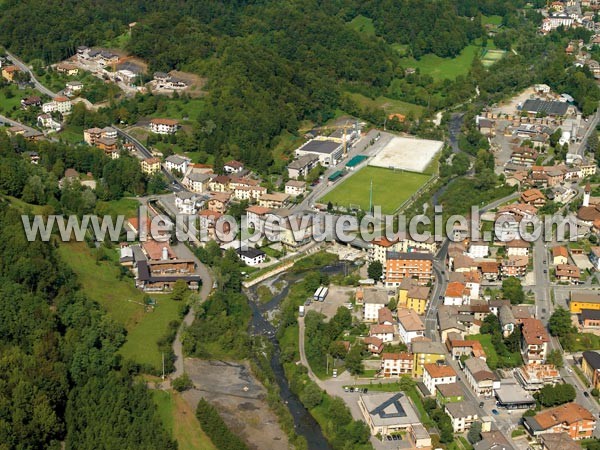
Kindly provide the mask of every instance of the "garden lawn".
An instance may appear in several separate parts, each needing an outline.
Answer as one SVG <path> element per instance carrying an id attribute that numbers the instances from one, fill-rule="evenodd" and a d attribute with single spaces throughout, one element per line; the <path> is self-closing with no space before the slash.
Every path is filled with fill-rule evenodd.
<path id="1" fill-rule="evenodd" d="M 361 94 L 357 93 L 348 93 L 351 99 L 363 108 L 371 108 L 382 109 L 389 114 L 401 114 L 406 115 L 411 114 L 417 118 L 421 116 L 424 110 L 424 107 L 403 101 L 397 100 L 382 96 L 372 99 Z"/>
<path id="2" fill-rule="evenodd" d="M 402 172 L 389 169 L 368 166 L 360 170 L 355 174 L 348 174 L 346 179 L 342 179 L 333 190 L 319 200 L 323 203 L 329 203 L 345 207 L 358 204 L 363 211 L 369 211 L 370 186 L 373 182 L 373 205 L 380 205 L 384 214 L 393 214 L 401 204 L 417 192 L 419 188 L 429 180 L 430 175 L 404 171 Z"/>
<path id="3" fill-rule="evenodd" d="M 202 429 L 192 409 L 184 400 L 179 393 L 159 390 L 153 390 L 152 393 L 153 400 L 157 407 L 158 413 L 167 431 L 171 433 L 172 437 L 178 441 L 178 450 L 216 450 L 215 446 Z"/>
<path id="4" fill-rule="evenodd" d="M 477 335 L 473 335 L 467 336 L 467 340 L 476 340 L 480 342 L 486 354 L 487 362 L 490 368 L 494 369 L 499 366 L 501 367 L 503 362 L 515 368 L 518 362 L 522 362 L 521 356 L 519 352 L 511 353 L 507 358 L 502 358 L 497 354 L 495 349 L 491 341 L 491 335 L 487 334 L 483 335 L 479 334 Z"/>

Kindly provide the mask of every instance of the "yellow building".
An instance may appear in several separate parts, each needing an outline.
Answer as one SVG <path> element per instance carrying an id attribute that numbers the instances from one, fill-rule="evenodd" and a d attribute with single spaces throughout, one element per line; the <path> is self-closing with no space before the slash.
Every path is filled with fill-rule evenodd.
<path id="1" fill-rule="evenodd" d="M 408 300 L 408 294 L 411 289 L 418 286 L 417 280 L 410 278 L 404 278 L 400 284 L 398 288 L 398 306 L 409 307 L 407 306 Z"/>
<path id="2" fill-rule="evenodd" d="M 160 159 L 156 158 L 147 158 L 141 161 L 141 168 L 142 172 L 151 175 L 155 173 L 160 172 L 161 168 L 161 164 Z"/>
<path id="3" fill-rule="evenodd" d="M 593 351 L 584 351 L 582 355 L 582 359 L 581 366 L 583 372 L 590 381 L 594 388 L 599 388 L 600 384 L 600 353 Z"/>
<path id="4" fill-rule="evenodd" d="M 414 286 L 407 292 L 406 297 L 406 304 L 407 308 L 414 310 L 417 314 L 421 315 L 425 314 L 429 297 L 430 292 L 430 288 L 425 286 Z"/>
<path id="5" fill-rule="evenodd" d="M 7 66 L 2 68 L 2 70 L 1 74 L 3 78 L 10 82 L 12 82 L 14 79 L 15 74 L 19 72 L 21 70 L 16 66 L 10 65 L 12 66 Z"/>
<path id="6" fill-rule="evenodd" d="M 413 340 L 411 344 L 412 350 L 414 356 L 413 367 L 413 377 L 422 377 L 424 369 L 423 368 L 424 364 L 434 364 L 439 361 L 445 361 L 446 350 L 441 342 L 417 341 Z"/>
<path id="7" fill-rule="evenodd" d="M 570 312 L 574 314 L 580 314 L 583 309 L 600 310 L 600 292 L 592 291 L 571 291 L 570 296 L 570 303 L 569 301 Z"/>

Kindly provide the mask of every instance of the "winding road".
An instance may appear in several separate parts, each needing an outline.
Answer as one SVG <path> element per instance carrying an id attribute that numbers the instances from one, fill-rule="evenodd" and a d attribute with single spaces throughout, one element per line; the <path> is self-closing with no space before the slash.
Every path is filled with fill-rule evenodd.
<path id="1" fill-rule="evenodd" d="M 31 69 L 22 61 L 14 55 L 7 51 L 6 50 L 6 54 L 9 60 L 22 71 L 29 73 L 32 82 L 37 90 L 43 94 L 50 96 L 52 98 L 56 97 L 58 94 L 52 91 L 45 86 L 37 80 Z"/>

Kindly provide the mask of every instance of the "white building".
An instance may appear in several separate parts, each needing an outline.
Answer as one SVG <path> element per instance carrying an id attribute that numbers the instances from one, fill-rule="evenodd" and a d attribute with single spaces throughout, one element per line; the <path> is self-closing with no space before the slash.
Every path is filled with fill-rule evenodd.
<path id="1" fill-rule="evenodd" d="M 181 174 L 185 174 L 191 161 L 190 158 L 184 156 L 178 155 L 171 155 L 166 158 L 165 163 L 165 168 L 171 172 L 175 170 L 179 171 Z"/>
<path id="2" fill-rule="evenodd" d="M 155 133 L 160 134 L 172 134 L 176 133 L 179 125 L 178 121 L 173 119 L 156 118 L 150 120 L 150 130 Z"/>
<path id="3" fill-rule="evenodd" d="M 431 394 L 432 395 L 436 395 L 436 386 L 443 384 L 455 383 L 457 379 L 457 375 L 454 369 L 448 365 L 433 363 L 429 363 L 423 365 L 423 382 Z"/>
<path id="4" fill-rule="evenodd" d="M 419 316 L 414 310 L 406 308 L 399 308 L 397 312 L 398 316 L 398 330 L 401 341 L 408 345 L 412 342 L 413 339 L 424 336 L 425 332 L 425 326 Z"/>
<path id="5" fill-rule="evenodd" d="M 469 358 L 464 363 L 464 370 L 467 382 L 477 397 L 493 397 L 493 390 L 500 387 L 500 383 L 485 361 L 479 358 Z"/>
<path id="6" fill-rule="evenodd" d="M 201 193 L 207 191 L 208 185 L 211 178 L 209 174 L 192 172 L 189 173 L 183 178 L 182 183 L 185 186 L 190 190 L 194 192 Z"/>
<path id="7" fill-rule="evenodd" d="M 45 103 L 42 106 L 42 111 L 45 113 L 58 112 L 64 114 L 70 112 L 72 108 L 72 103 L 68 98 L 59 96 L 54 98 L 51 102 Z"/>
<path id="8" fill-rule="evenodd" d="M 451 418 L 453 429 L 455 433 L 462 433 L 470 429 L 473 422 L 477 421 L 479 412 L 477 408 L 470 402 L 463 401 L 461 402 L 450 402 L 445 405 L 445 411 Z"/>
<path id="9" fill-rule="evenodd" d="M 327 167 L 336 165 L 340 161 L 343 156 L 343 144 L 341 139 L 334 139 L 319 137 L 318 138 L 310 140 L 297 149 L 295 152 L 296 157 L 301 157 L 307 155 L 314 155 L 318 157 L 320 165 Z"/>
<path id="10" fill-rule="evenodd" d="M 249 247 L 245 249 L 238 248 L 237 253 L 240 258 L 246 265 L 251 266 L 255 266 L 264 262 L 266 258 L 266 254 L 261 250 Z"/>
<path id="11" fill-rule="evenodd" d="M 295 197 L 299 195 L 303 195 L 306 191 L 306 183 L 302 181 L 293 180 L 289 180 L 285 185 L 285 194 L 287 194 Z"/>
<path id="12" fill-rule="evenodd" d="M 364 298 L 363 307 L 363 321 L 368 322 L 376 322 L 378 319 L 378 311 L 389 303 L 389 299 L 386 291 L 377 289 L 365 289 L 363 294 Z"/>
<path id="13" fill-rule="evenodd" d="M 184 191 L 175 194 L 175 205 L 178 209 L 180 213 L 189 215 L 196 214 L 201 207 L 203 203 L 199 197 L 192 193 Z"/>
<path id="14" fill-rule="evenodd" d="M 482 240 L 480 241 L 472 241 L 470 242 L 467 255 L 474 259 L 481 258 L 486 258 L 489 254 L 489 244 Z"/>

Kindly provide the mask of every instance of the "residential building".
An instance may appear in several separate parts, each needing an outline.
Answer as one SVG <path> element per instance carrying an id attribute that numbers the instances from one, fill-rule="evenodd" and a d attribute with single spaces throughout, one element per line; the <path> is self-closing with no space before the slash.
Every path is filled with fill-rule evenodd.
<path id="1" fill-rule="evenodd" d="M 380 375 L 386 378 L 390 378 L 399 377 L 403 375 L 410 375 L 413 371 L 414 357 L 413 353 L 403 352 L 397 353 L 382 353 L 381 360 L 381 368 L 379 374 Z M 374 339 L 372 338 L 365 338 L 368 339 Z"/>
<path id="2" fill-rule="evenodd" d="M 540 412 L 534 416 L 530 417 L 524 417 L 524 426 L 527 431 L 534 436 L 538 436 L 549 433 L 561 433 L 566 432 L 571 439 L 578 440 L 584 439 L 592 437 L 596 424 L 596 420 L 592 413 L 582 406 L 576 403 L 568 403 L 563 405 Z"/>
<path id="3" fill-rule="evenodd" d="M 554 265 L 567 264 L 568 262 L 568 252 L 566 247 L 564 246 L 556 246 L 552 248 L 553 262 Z"/>
<path id="4" fill-rule="evenodd" d="M 289 199 L 290 195 L 283 193 L 273 193 L 269 194 L 265 193 L 261 195 L 258 202 L 260 206 L 268 208 L 276 209 L 277 208 L 282 208 L 286 204 Z"/>
<path id="5" fill-rule="evenodd" d="M 533 318 L 527 318 L 522 320 L 522 340 L 521 351 L 523 358 L 525 364 L 542 364 L 545 362 L 548 348 L 548 344 L 550 339 L 545 327 L 541 321 L 541 320 Z"/>
<path id="6" fill-rule="evenodd" d="M 239 185 L 234 188 L 233 195 L 234 198 L 241 201 L 246 200 L 252 202 L 256 202 L 260 200 L 260 198 L 267 194 L 267 188 L 260 186 L 239 186 Z"/>
<path id="7" fill-rule="evenodd" d="M 313 155 L 317 156 L 321 165 L 327 167 L 336 165 L 341 159 L 343 155 L 343 144 L 341 139 L 332 139 L 324 137 L 320 137 L 310 140 L 294 151 L 297 158 L 307 155 Z"/>
<path id="8" fill-rule="evenodd" d="M 489 243 L 485 241 L 481 240 L 474 240 L 469 243 L 468 253 L 466 254 L 470 257 L 475 259 L 480 258 L 484 258 L 488 257 L 489 253 Z"/>
<path id="9" fill-rule="evenodd" d="M 446 345 L 453 359 L 458 360 L 464 356 L 469 357 L 480 358 L 486 361 L 486 354 L 480 342 L 476 340 L 465 340 L 460 333 L 452 332 L 447 334 Z"/>
<path id="10" fill-rule="evenodd" d="M 567 282 L 572 284 L 579 283 L 581 274 L 579 269 L 576 265 L 566 264 L 558 264 L 555 269 L 555 275 L 556 279 L 560 282 Z"/>
<path id="11" fill-rule="evenodd" d="M 245 249 L 240 248 L 236 251 L 240 259 L 247 265 L 253 267 L 265 262 L 266 254 L 261 250 L 249 247 Z"/>
<path id="12" fill-rule="evenodd" d="M 369 336 L 376 337 L 380 339 L 385 343 L 394 342 L 395 327 L 392 325 L 386 325 L 372 324 L 370 327 Z"/>
<path id="13" fill-rule="evenodd" d="M 421 425 L 420 420 L 407 396 L 403 393 L 377 393 L 375 394 L 363 394 L 359 396 L 358 404 L 364 419 L 368 426 L 373 436 L 378 435 L 385 436 L 402 431 L 408 431 L 414 426 Z"/>
<path id="14" fill-rule="evenodd" d="M 430 288 L 426 286 L 421 286 L 415 285 L 410 288 L 407 292 L 405 304 L 407 308 L 414 310 L 417 314 L 421 315 L 425 314 L 430 294 Z"/>
<path id="15" fill-rule="evenodd" d="M 529 256 L 510 256 L 509 258 L 502 261 L 500 270 L 503 277 L 522 277 L 526 275 L 529 262 Z"/>
<path id="16" fill-rule="evenodd" d="M 178 121 L 173 119 L 155 118 L 150 120 L 150 131 L 159 134 L 172 134 L 176 133 L 179 125 Z"/>
<path id="17" fill-rule="evenodd" d="M 365 289 L 363 293 L 363 320 L 366 322 L 376 322 L 379 316 L 379 310 L 390 302 L 386 291 L 379 289 Z"/>
<path id="18" fill-rule="evenodd" d="M 432 395 L 436 395 L 436 386 L 444 384 L 455 383 L 457 380 L 457 375 L 455 371 L 451 366 L 437 363 L 431 364 L 425 364 L 423 368 L 423 382 Z"/>
<path id="19" fill-rule="evenodd" d="M 161 171 L 161 163 L 160 159 L 153 157 L 149 158 L 146 158 L 141 161 L 141 168 L 142 172 L 151 175 Z"/>
<path id="20" fill-rule="evenodd" d="M 208 189 L 208 183 L 210 180 L 210 175 L 205 173 L 190 172 L 182 179 L 182 184 L 192 191 L 198 193 L 206 192 Z"/>
<path id="21" fill-rule="evenodd" d="M 191 161 L 191 159 L 185 156 L 177 155 L 169 155 L 165 160 L 165 167 L 169 172 L 177 171 L 183 175 L 187 172 L 188 167 Z"/>
<path id="22" fill-rule="evenodd" d="M 414 310 L 406 308 L 400 308 L 397 310 L 398 322 L 398 331 L 402 342 L 409 344 L 413 339 L 424 336 L 425 330 L 425 326 L 419 316 Z"/>
<path id="23" fill-rule="evenodd" d="M 529 256 L 530 243 L 519 239 L 514 239 L 505 243 L 507 256 Z"/>
<path id="24" fill-rule="evenodd" d="M 294 180 L 289 180 L 285 185 L 285 193 L 291 196 L 296 197 L 300 195 L 304 195 L 306 192 L 306 182 L 302 181 Z"/>
<path id="25" fill-rule="evenodd" d="M 38 96 L 32 96 L 24 98 L 23 98 L 20 103 L 22 108 L 26 109 L 32 106 L 36 106 L 37 107 L 41 106 L 42 102 L 40 97 Z"/>
<path id="26" fill-rule="evenodd" d="M 570 296 L 569 308 L 572 314 L 580 314 L 583 309 L 594 310 L 600 310 L 600 292 L 591 290 L 590 291 L 582 290 L 578 290 L 576 291 L 571 291 Z"/>
<path id="27" fill-rule="evenodd" d="M 523 191 L 520 198 L 522 203 L 533 205 L 537 207 L 543 206 L 546 202 L 546 197 L 539 189 L 533 188 Z"/>
<path id="28" fill-rule="evenodd" d="M 381 354 L 383 350 L 384 346 L 384 344 L 382 340 L 376 337 L 368 336 L 363 339 L 364 344 L 367 345 L 367 350 L 373 354 Z M 411 361 L 412 361 L 412 355 L 411 357 Z M 412 367 L 412 363 L 411 362 L 411 367 Z"/>
<path id="29" fill-rule="evenodd" d="M 443 406 L 448 403 L 454 403 L 463 401 L 465 395 L 461 384 L 457 382 L 451 383 L 438 384 L 436 387 L 436 400 L 439 406 Z"/>
<path id="30" fill-rule="evenodd" d="M 207 204 L 207 209 L 214 211 L 224 214 L 226 212 L 228 203 L 229 203 L 231 195 L 230 193 L 222 192 L 211 192 L 210 197 Z"/>
<path id="31" fill-rule="evenodd" d="M 584 329 L 595 328 L 600 328 L 600 310 L 596 310 L 582 309 L 580 316 L 580 323 Z"/>
<path id="32" fill-rule="evenodd" d="M 16 66 L 12 65 L 11 65 L 3 67 L 2 66 L 1 74 L 3 78 L 9 82 L 15 81 L 14 80 L 15 75 L 21 70 Z"/>
<path id="33" fill-rule="evenodd" d="M 445 361 L 446 351 L 442 343 L 438 342 L 432 342 L 428 340 L 423 339 L 419 340 L 414 340 L 411 343 L 410 348 L 414 356 L 414 363 L 413 365 L 414 377 L 420 377 L 423 375 L 424 365 L 430 363 L 436 363 L 440 361 Z"/>
<path id="34" fill-rule="evenodd" d="M 376 261 L 380 262 L 384 267 L 387 259 L 387 253 L 393 251 L 398 251 L 398 240 L 391 241 L 384 236 L 380 237 L 382 238 L 377 238 L 371 241 L 369 245 L 368 252 L 369 261 Z"/>
<path id="35" fill-rule="evenodd" d="M 515 369 L 514 374 L 516 380 L 522 385 L 525 390 L 531 391 L 540 389 L 547 384 L 554 385 L 563 382 L 559 371 L 553 364 L 527 364 Z"/>
<path id="36" fill-rule="evenodd" d="M 62 114 L 65 114 L 71 111 L 72 105 L 71 101 L 67 97 L 57 96 L 50 102 L 42 104 L 42 111 L 45 113 L 58 112 Z"/>
<path id="37" fill-rule="evenodd" d="M 272 211 L 271 209 L 256 205 L 252 205 L 246 209 L 246 216 L 248 227 L 253 228 L 256 232 L 263 233 L 264 231 L 264 226 L 268 216 Z"/>
<path id="38" fill-rule="evenodd" d="M 83 90 L 84 85 L 82 82 L 76 81 L 70 81 L 65 84 L 65 85 L 68 95 L 70 95 L 74 94 Z"/>
<path id="39" fill-rule="evenodd" d="M 76 76 L 79 72 L 79 71 L 78 67 L 72 64 L 66 63 L 60 63 L 56 65 L 56 71 L 59 73 L 63 73 L 67 75 L 68 76 Z"/>
<path id="40" fill-rule="evenodd" d="M 542 446 L 540 450 L 581 450 L 582 447 L 571 438 L 568 433 L 564 432 L 558 433 L 547 433 L 543 434 L 538 438 Z"/>
<path id="41" fill-rule="evenodd" d="M 198 196 L 192 193 L 186 191 L 182 191 L 175 194 L 175 205 L 178 210 L 181 214 L 191 215 L 196 214 L 201 207 L 203 202 L 201 200 Z"/>
<path id="42" fill-rule="evenodd" d="M 444 405 L 445 412 L 450 416 L 454 432 L 457 433 L 462 433 L 470 429 L 473 423 L 478 420 L 479 409 L 474 405 L 471 402 L 464 401 L 460 402 L 451 402 Z"/>
<path id="43" fill-rule="evenodd" d="M 230 174 L 236 174 L 242 172 L 244 169 L 244 164 L 240 162 L 235 160 L 231 160 L 223 165 L 223 169 L 225 173 Z"/>
<path id="44" fill-rule="evenodd" d="M 419 252 L 408 253 L 388 252 L 386 256 L 385 273 L 385 282 L 387 287 L 396 287 L 400 285 L 401 281 L 405 278 L 417 278 L 419 284 L 426 285 L 433 277 L 433 270 L 432 266 L 433 260 L 433 255 L 426 253 L 417 253 Z"/>
<path id="45" fill-rule="evenodd" d="M 300 178 L 305 178 L 309 174 L 311 170 L 318 166 L 319 162 L 319 156 L 312 154 L 307 154 L 298 158 L 290 163 L 287 167 L 288 173 L 288 178 L 296 180 Z"/>
<path id="46" fill-rule="evenodd" d="M 477 397 L 492 397 L 495 383 L 499 386 L 499 384 L 496 377 L 483 359 L 477 358 L 470 358 L 464 361 L 464 370 L 467 382 L 474 392 Z"/>
<path id="47" fill-rule="evenodd" d="M 582 356 L 581 365 L 583 373 L 585 374 L 594 388 L 600 388 L 600 353 L 593 351 L 583 351 Z"/>
<path id="48" fill-rule="evenodd" d="M 483 278 L 488 281 L 496 281 L 500 274 L 500 267 L 498 263 L 494 261 L 487 261 L 479 263 L 479 269 L 481 273 Z"/>
<path id="49" fill-rule="evenodd" d="M 456 306 L 461 305 L 468 304 L 470 300 L 470 291 L 464 283 L 458 282 L 452 282 L 447 285 L 444 297 L 444 304 L 449 306 L 454 305 Z"/>
<path id="50" fill-rule="evenodd" d="M 389 325 L 393 325 L 394 321 L 392 313 L 387 307 L 383 307 L 378 310 L 378 317 L 377 322 L 378 324 Z"/>

